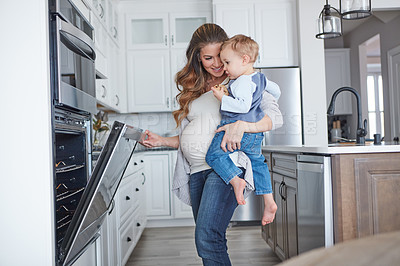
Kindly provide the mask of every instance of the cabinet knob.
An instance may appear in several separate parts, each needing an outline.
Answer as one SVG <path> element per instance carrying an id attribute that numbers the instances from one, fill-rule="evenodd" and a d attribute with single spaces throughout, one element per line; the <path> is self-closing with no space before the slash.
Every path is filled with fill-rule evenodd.
<path id="1" fill-rule="evenodd" d="M 138 228 L 140 226 L 142 225 L 139 223 L 137 223 Z"/>
<path id="2" fill-rule="evenodd" d="M 139 191 L 139 188 L 136 188 L 136 191 Z"/>
<path id="3" fill-rule="evenodd" d="M 139 161 L 142 163 L 145 161 L 141 160 Z"/>
<path id="4" fill-rule="evenodd" d="M 130 197 L 128 196 L 126 196 L 126 200 L 130 200 Z"/>
<path id="5" fill-rule="evenodd" d="M 131 242 L 133 240 L 129 237 L 127 237 L 127 242 Z"/>
<path id="6" fill-rule="evenodd" d="M 134 162 L 135 167 L 137 164 L 137 162 Z"/>

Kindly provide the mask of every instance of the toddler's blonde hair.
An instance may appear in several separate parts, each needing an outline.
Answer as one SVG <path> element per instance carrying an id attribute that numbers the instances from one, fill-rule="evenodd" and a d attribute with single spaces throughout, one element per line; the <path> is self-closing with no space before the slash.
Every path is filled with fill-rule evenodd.
<path id="1" fill-rule="evenodd" d="M 257 43 L 251 38 L 247 36 L 240 34 L 239 34 L 232 37 L 223 43 L 221 47 L 221 51 L 226 48 L 229 47 L 236 53 L 241 56 L 246 55 L 250 56 L 250 62 L 253 63 L 255 62 L 258 56 L 259 51 L 259 47 Z"/>

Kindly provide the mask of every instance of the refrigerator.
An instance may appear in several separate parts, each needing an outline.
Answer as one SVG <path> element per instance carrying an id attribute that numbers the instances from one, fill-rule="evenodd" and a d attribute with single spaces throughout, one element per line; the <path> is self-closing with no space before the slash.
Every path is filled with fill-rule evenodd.
<path id="1" fill-rule="evenodd" d="M 268 79 L 278 84 L 281 90 L 281 95 L 278 101 L 280 112 L 281 110 L 283 121 L 283 126 L 275 130 L 265 133 L 265 145 L 303 145 L 302 109 L 301 96 L 300 71 L 298 67 L 291 67 L 289 68 L 271 68 L 259 69 Z"/>
<path id="2" fill-rule="evenodd" d="M 282 114 L 283 122 L 283 126 L 277 129 L 265 133 L 264 145 L 302 145 L 303 143 L 302 113 L 300 71 L 298 67 L 288 67 L 286 68 L 270 68 L 256 69 L 264 74 L 268 80 L 272 81 L 280 87 L 281 95 L 278 100 L 279 108 Z M 237 207 L 231 220 L 233 222 L 237 222 L 260 221 L 263 208 L 262 199 L 253 193 L 251 193 L 246 200 L 246 204 Z"/>

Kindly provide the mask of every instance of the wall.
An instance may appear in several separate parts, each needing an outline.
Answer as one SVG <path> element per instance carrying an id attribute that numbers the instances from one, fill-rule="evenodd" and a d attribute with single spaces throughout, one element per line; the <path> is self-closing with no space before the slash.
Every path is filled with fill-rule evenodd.
<path id="1" fill-rule="evenodd" d="M 386 140 L 391 140 L 390 131 L 390 120 L 389 111 L 390 101 L 388 97 L 389 94 L 388 89 L 388 75 L 387 52 L 391 49 L 399 45 L 400 45 L 400 34 L 394 34 L 400 27 L 400 16 L 399 16 L 385 24 L 382 21 L 375 17 L 371 17 L 353 31 L 341 38 L 334 39 L 325 41 L 325 48 L 350 48 L 351 81 L 352 87 L 359 91 L 361 95 L 365 94 L 360 91 L 361 86 L 360 81 L 359 45 L 377 34 L 380 34 L 381 48 L 381 66 L 383 82 L 383 86 L 385 113 L 385 128 Z M 349 124 L 356 125 L 357 121 L 357 118 L 354 114 Z M 353 101 L 353 113 L 356 114 L 356 103 L 354 98 Z M 368 117 L 366 110 L 363 110 L 363 119 Z M 355 126 L 353 126 L 351 135 L 355 138 Z"/>
<path id="2" fill-rule="evenodd" d="M 323 7 L 323 3 L 318 0 L 310 0 L 304 1 L 298 0 L 298 17 L 299 49 L 301 73 L 302 89 L 303 127 L 304 125 L 304 144 L 308 146 L 313 145 L 321 145 L 323 146 L 328 144 L 327 123 L 327 116 L 325 74 L 324 47 L 324 41 L 315 37 L 316 31 L 316 20 Z"/>
<path id="3" fill-rule="evenodd" d="M 2 124 L 0 132 L 0 182 L 2 186 L 0 194 L 0 209 L 1 213 L 0 224 L 0 265 L 54 265 L 54 233 L 52 212 L 53 208 L 52 202 L 52 166 L 51 139 L 49 67 L 48 32 L 48 0 L 22 0 L 20 1 L 1 1 L 0 14 L 0 20 L 2 39 L 0 43 L 0 74 L 1 84 L 0 111 L 2 115 Z"/>

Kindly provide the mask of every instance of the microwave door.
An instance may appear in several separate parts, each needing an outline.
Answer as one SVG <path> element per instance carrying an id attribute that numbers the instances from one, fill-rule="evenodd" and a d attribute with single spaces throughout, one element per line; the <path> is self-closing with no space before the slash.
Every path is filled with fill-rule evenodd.
<path id="1" fill-rule="evenodd" d="M 57 51 L 55 69 L 54 83 L 58 91 L 56 98 L 60 104 L 72 107 L 91 113 L 97 113 L 95 94 L 95 74 L 94 61 L 96 56 L 93 41 L 86 34 L 71 24 L 62 20 L 59 16 L 55 16 L 56 32 L 56 40 L 55 44 Z"/>
<path id="2" fill-rule="evenodd" d="M 85 248 L 97 238 L 99 229 L 105 218 L 108 210 L 112 204 L 112 202 L 123 175 L 138 141 L 143 140 L 142 130 L 128 126 L 122 123 L 116 121 L 113 125 L 110 134 L 98 160 L 79 203 L 75 213 L 68 228 L 60 249 L 58 261 L 58 265 L 69 265 L 73 263 L 85 249 Z"/>

